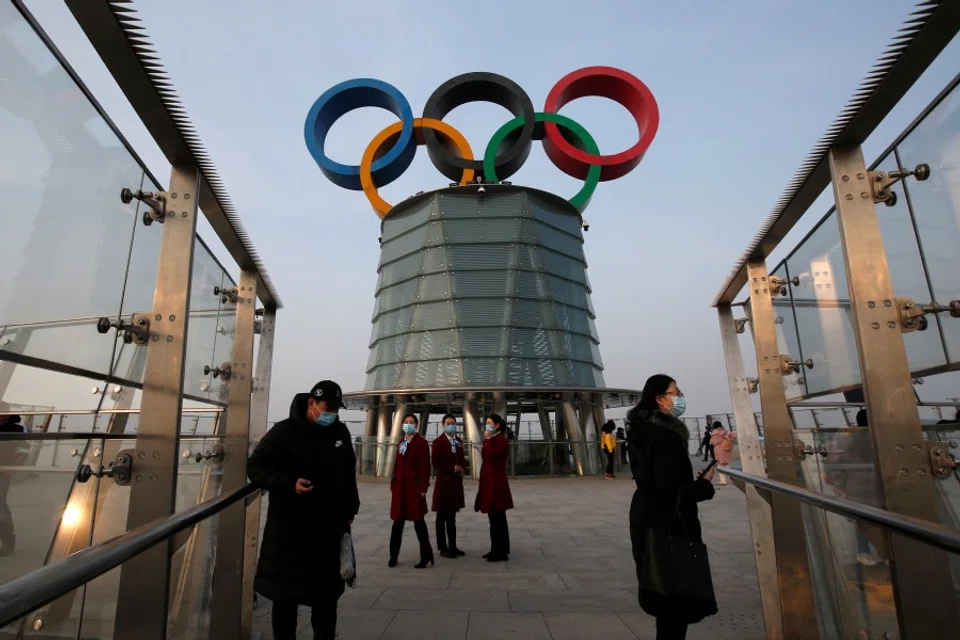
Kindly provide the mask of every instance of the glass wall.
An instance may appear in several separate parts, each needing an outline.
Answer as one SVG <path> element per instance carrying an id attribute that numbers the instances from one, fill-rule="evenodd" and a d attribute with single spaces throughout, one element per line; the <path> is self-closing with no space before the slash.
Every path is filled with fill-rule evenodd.
<path id="1" fill-rule="evenodd" d="M 135 387 L 143 382 L 143 359 L 135 357 L 140 347 L 124 344 L 113 330 L 102 336 L 95 328 L 100 317 L 129 319 L 132 314 L 152 309 L 163 225 L 144 226 L 140 202 L 125 204 L 120 201 L 121 188 L 156 190 L 161 189 L 67 70 L 11 2 L 0 3 L 0 137 L 5 145 L 0 160 L 0 236 L 4 239 L 0 259 L 0 408 L 95 409 L 101 405 L 105 380 Z M 204 374 L 204 366 L 216 367 L 231 358 L 234 306 L 214 294 L 214 287 L 229 288 L 235 283 L 199 238 L 195 253 L 185 393 L 201 401 L 225 401 L 222 382 Z M 55 386 L 69 396 L 58 395 L 55 408 L 48 405 L 30 390 Z M 49 368 L 86 377 L 60 388 Z"/>
<path id="2" fill-rule="evenodd" d="M 897 196 L 894 206 L 876 206 L 895 295 L 925 306 L 933 302 L 946 306 L 960 298 L 960 253 L 956 250 L 960 243 L 960 89 L 955 85 L 946 97 L 873 166 L 874 170 L 887 172 L 928 163 L 932 173 L 926 182 L 909 177 L 890 188 Z M 837 217 L 833 207 L 807 237 L 770 273 L 789 282 L 786 295 L 773 297 L 782 351 L 796 359 L 811 360 L 814 367 L 786 380 L 787 398 L 793 400 L 851 389 L 860 386 L 860 373 Z M 934 373 L 956 366 L 960 359 L 960 318 L 944 313 L 926 315 L 927 329 L 903 334 L 911 370 L 915 373 Z"/>

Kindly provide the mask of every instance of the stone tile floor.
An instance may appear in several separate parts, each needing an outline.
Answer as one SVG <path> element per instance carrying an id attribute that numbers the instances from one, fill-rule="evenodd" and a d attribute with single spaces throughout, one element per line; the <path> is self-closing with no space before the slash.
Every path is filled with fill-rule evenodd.
<path id="1" fill-rule="evenodd" d="M 653 620 L 639 609 L 628 527 L 628 509 L 634 486 L 626 475 L 610 481 L 601 477 L 516 479 L 511 481 L 516 508 L 508 513 L 512 552 L 509 563 L 488 563 L 479 557 L 489 549 L 487 517 L 464 510 L 458 517 L 458 544 L 468 555 L 457 560 L 438 557 L 436 565 L 419 571 L 412 567 L 420 558 L 412 526 L 407 527 L 398 567 L 388 569 L 389 489 L 384 481 L 362 478 L 360 485 L 362 508 L 353 528 L 358 564 L 357 587 L 346 591 L 339 604 L 339 637 L 344 640 L 458 639 L 471 640 L 522 638 L 526 640 L 623 639 L 655 638 Z M 757 640 L 764 637 L 759 594 L 743 494 L 732 485 L 718 490 L 714 500 L 703 505 L 704 538 L 710 550 L 720 614 L 690 628 L 688 640 Z M 255 612 L 254 637 L 270 640 L 270 603 L 261 598 Z M 311 639 L 308 610 L 300 608 L 301 638 Z M 472 504 L 477 484 L 467 481 L 467 504 Z M 426 517 L 434 545 L 434 515 Z"/>

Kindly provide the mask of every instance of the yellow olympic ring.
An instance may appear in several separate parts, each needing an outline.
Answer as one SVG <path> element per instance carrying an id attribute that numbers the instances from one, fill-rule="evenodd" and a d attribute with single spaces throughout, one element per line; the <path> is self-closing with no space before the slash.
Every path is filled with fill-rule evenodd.
<path id="1" fill-rule="evenodd" d="M 384 129 L 372 139 L 363 154 L 360 166 L 360 182 L 363 191 L 378 217 L 383 219 L 393 207 L 378 194 L 378 187 L 374 184 L 371 169 L 373 162 L 392 146 L 402 130 L 403 122 L 399 121 Z M 417 147 L 425 144 L 423 133 L 425 129 L 431 129 L 440 134 L 451 151 L 456 151 L 460 157 L 466 160 L 474 160 L 471 147 L 465 137 L 452 126 L 440 120 L 425 118 L 415 118 L 413 128 Z M 474 170 L 464 168 L 459 184 L 464 185 L 473 180 L 475 174 Z"/>

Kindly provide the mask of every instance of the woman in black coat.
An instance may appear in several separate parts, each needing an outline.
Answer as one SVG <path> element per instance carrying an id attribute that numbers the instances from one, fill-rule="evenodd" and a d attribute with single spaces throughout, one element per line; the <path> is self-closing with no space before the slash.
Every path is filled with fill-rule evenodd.
<path id="1" fill-rule="evenodd" d="M 356 459 L 349 430 L 336 415 L 342 404 L 339 385 L 323 380 L 308 394 L 298 394 L 293 400 L 289 418 L 278 423 L 265 434 L 248 461 L 248 475 L 253 483 L 269 492 L 269 504 L 254 585 L 256 592 L 273 601 L 272 623 L 275 640 L 294 640 L 297 636 L 297 610 L 299 605 L 312 607 L 311 621 L 315 640 L 333 639 L 336 634 L 337 604 L 345 586 L 340 571 L 340 544 L 360 507 L 355 471 Z"/>
<path id="2" fill-rule="evenodd" d="M 652 529 L 664 528 L 671 522 L 671 533 L 701 543 L 701 532 L 697 503 L 713 499 L 713 468 L 701 479 L 695 479 L 688 451 L 689 430 L 678 418 L 685 410 L 685 399 L 672 378 L 658 373 L 647 380 L 639 404 L 628 413 L 627 421 L 630 426 L 628 436 L 629 458 L 637 487 L 632 500 L 630 512 L 630 532 L 639 585 L 638 598 L 642 609 L 656 618 L 657 640 L 682 640 L 686 635 L 687 625 L 683 602 L 643 588 L 642 574 L 647 533 Z"/>

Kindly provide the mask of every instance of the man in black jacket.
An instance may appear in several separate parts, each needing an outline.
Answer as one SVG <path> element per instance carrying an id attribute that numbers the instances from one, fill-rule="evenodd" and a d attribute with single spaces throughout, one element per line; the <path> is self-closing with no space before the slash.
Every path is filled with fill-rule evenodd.
<path id="1" fill-rule="evenodd" d="M 11 555 L 15 550 L 15 534 L 12 514 L 7 503 L 7 498 L 12 478 L 13 472 L 9 471 L 0 471 L 0 555 Z M 7 466 L 21 466 L 25 456 L 26 442 L 0 442 L 0 465 Z M 0 433 L 23 433 L 27 430 L 20 422 L 20 415 L 0 416 Z"/>
<path id="2" fill-rule="evenodd" d="M 341 388 L 334 382 L 325 380 L 316 384 L 309 394 L 297 394 L 292 403 L 289 418 L 278 423 L 267 432 L 248 461 L 248 474 L 252 482 L 269 492 L 269 503 L 255 583 L 256 592 L 273 601 L 272 624 L 275 640 L 295 640 L 297 633 L 297 610 L 300 605 L 312 607 L 311 621 L 315 640 L 330 640 L 336 636 L 337 603 L 346 586 L 340 572 L 340 542 L 359 510 L 359 497 L 355 474 L 356 460 L 349 430 L 339 419 L 338 412 L 343 406 Z"/>

